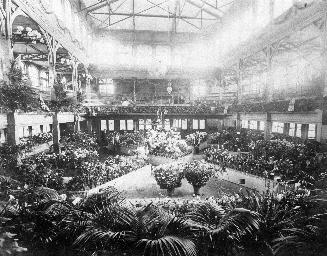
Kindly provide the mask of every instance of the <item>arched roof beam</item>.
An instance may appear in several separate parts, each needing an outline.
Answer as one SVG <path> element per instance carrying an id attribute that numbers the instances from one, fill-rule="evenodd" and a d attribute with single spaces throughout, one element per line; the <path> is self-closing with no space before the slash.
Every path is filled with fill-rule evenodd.
<path id="1" fill-rule="evenodd" d="M 94 4 L 82 9 L 82 10 L 79 11 L 86 11 L 88 13 L 92 12 L 101 8 L 103 8 L 103 7 L 118 1 L 120 0 L 104 0 L 99 2 L 95 4 Z"/>

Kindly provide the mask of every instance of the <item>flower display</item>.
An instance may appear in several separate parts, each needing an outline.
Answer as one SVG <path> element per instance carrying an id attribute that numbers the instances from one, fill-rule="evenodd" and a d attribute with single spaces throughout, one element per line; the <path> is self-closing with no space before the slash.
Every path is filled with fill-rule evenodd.
<path id="1" fill-rule="evenodd" d="M 198 195 L 199 193 L 199 189 L 205 185 L 209 180 L 219 169 L 218 167 L 212 164 L 208 163 L 203 160 L 199 161 L 195 161 L 188 163 L 184 164 L 184 173 L 185 177 L 189 183 L 193 186 L 194 190 L 194 194 Z"/>
<path id="2" fill-rule="evenodd" d="M 191 150 L 188 146 L 185 140 L 182 140 L 179 132 L 171 131 L 173 130 L 165 131 L 163 130 L 159 131 L 151 130 L 147 132 L 146 137 L 147 144 L 149 148 L 149 154 L 159 156 L 176 159 L 185 155 L 190 154 Z"/>
<path id="3" fill-rule="evenodd" d="M 211 144 L 218 144 L 220 148 L 227 149 L 225 150 L 237 152 L 238 151 L 244 152 L 248 152 L 250 150 L 249 148 L 251 143 L 255 141 L 262 140 L 264 139 L 263 133 L 261 132 L 242 129 L 239 131 L 235 130 L 237 129 L 229 128 L 230 129 L 220 131 L 218 132 L 212 133 L 208 136 Z"/>
<path id="4" fill-rule="evenodd" d="M 179 164 L 174 163 L 174 164 L 159 165 L 159 166 L 154 169 L 153 173 L 158 185 L 159 185 L 161 189 L 167 189 L 168 193 L 169 197 L 170 196 L 174 189 L 181 186 L 181 182 L 184 176 L 183 171 L 183 170 Z"/>
<path id="5" fill-rule="evenodd" d="M 327 158 L 326 155 L 318 155 L 319 148 L 315 142 L 302 142 L 287 140 L 274 139 L 270 140 L 263 140 L 253 141 L 248 145 L 249 153 L 231 152 L 223 148 L 212 146 L 206 150 L 206 161 L 213 163 L 218 164 L 223 168 L 230 168 L 267 178 L 272 178 L 277 177 L 282 181 L 300 182 L 304 186 L 311 186 L 315 181 L 324 171 L 323 166 Z"/>
<path id="6" fill-rule="evenodd" d="M 123 146 L 131 147 L 132 146 L 140 146 L 145 144 L 145 136 L 144 132 L 140 131 L 134 131 L 136 132 L 128 133 L 126 132 L 120 135 L 120 144 Z"/>
<path id="7" fill-rule="evenodd" d="M 103 163 L 99 162 L 86 162 L 82 163 L 80 167 L 76 171 L 76 175 L 69 181 L 67 185 L 67 189 L 72 191 L 89 189 L 105 183 L 122 176 L 126 174 L 136 170 L 142 167 L 146 164 L 145 160 L 141 158 L 134 157 L 116 156 L 117 157 L 109 156 Z"/>
<path id="8" fill-rule="evenodd" d="M 205 132 L 201 132 L 197 131 L 197 132 L 190 134 L 186 136 L 186 142 L 191 145 L 195 147 L 200 145 L 202 143 L 207 140 L 208 134 Z"/>

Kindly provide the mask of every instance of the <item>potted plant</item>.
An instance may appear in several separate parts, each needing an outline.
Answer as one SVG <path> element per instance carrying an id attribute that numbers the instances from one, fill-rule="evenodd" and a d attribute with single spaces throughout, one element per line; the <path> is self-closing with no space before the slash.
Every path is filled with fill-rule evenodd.
<path id="1" fill-rule="evenodd" d="M 193 146 L 194 150 L 194 154 L 199 154 L 200 150 L 200 145 L 207 140 L 207 136 L 208 136 L 206 132 L 198 132 L 197 130 L 197 132 L 190 134 L 186 136 L 186 140 L 188 144 Z"/>
<path id="2" fill-rule="evenodd" d="M 218 169 L 218 168 L 211 164 L 204 161 L 193 161 L 193 162 L 185 164 L 184 167 L 184 173 L 185 177 L 189 183 L 193 186 L 194 192 L 195 195 L 199 195 L 200 188 L 204 186 L 214 174 Z"/>
<path id="3" fill-rule="evenodd" d="M 154 176 L 157 182 L 161 189 L 165 189 L 167 190 L 167 194 L 170 198 L 172 196 L 175 189 L 176 188 L 181 186 L 181 182 L 184 176 L 183 171 L 179 164 L 168 164 L 164 165 L 160 165 L 154 169 Z"/>

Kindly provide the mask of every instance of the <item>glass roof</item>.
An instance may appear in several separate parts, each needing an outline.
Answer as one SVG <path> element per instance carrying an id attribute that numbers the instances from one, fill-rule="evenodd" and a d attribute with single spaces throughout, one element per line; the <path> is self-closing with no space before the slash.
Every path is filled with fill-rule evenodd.
<path id="1" fill-rule="evenodd" d="M 86 8 L 85 9 L 98 27 L 110 30 L 144 30 L 163 31 L 186 32 L 198 32 L 211 27 L 220 22 L 221 18 L 234 1 L 228 0 L 141 0 L 84 0 Z"/>

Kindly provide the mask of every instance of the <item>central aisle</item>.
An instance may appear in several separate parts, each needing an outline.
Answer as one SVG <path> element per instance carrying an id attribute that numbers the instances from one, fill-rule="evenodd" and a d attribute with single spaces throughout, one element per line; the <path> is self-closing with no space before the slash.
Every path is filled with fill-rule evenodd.
<path id="1" fill-rule="evenodd" d="M 92 194 L 96 193 L 100 190 L 110 186 L 114 187 L 121 192 L 124 197 L 129 198 L 161 198 L 167 196 L 166 190 L 160 189 L 159 185 L 157 185 L 156 181 L 153 175 L 151 175 L 151 166 L 149 165 L 127 174 L 123 176 L 92 189 L 87 194 Z M 217 197 L 223 193 L 229 193 L 238 192 L 241 187 L 237 185 L 214 177 L 200 190 L 201 195 L 206 197 L 215 196 Z M 193 187 L 188 183 L 186 179 L 183 179 L 181 187 L 175 189 L 174 196 L 172 197 L 184 197 L 189 198 L 193 196 Z"/>

